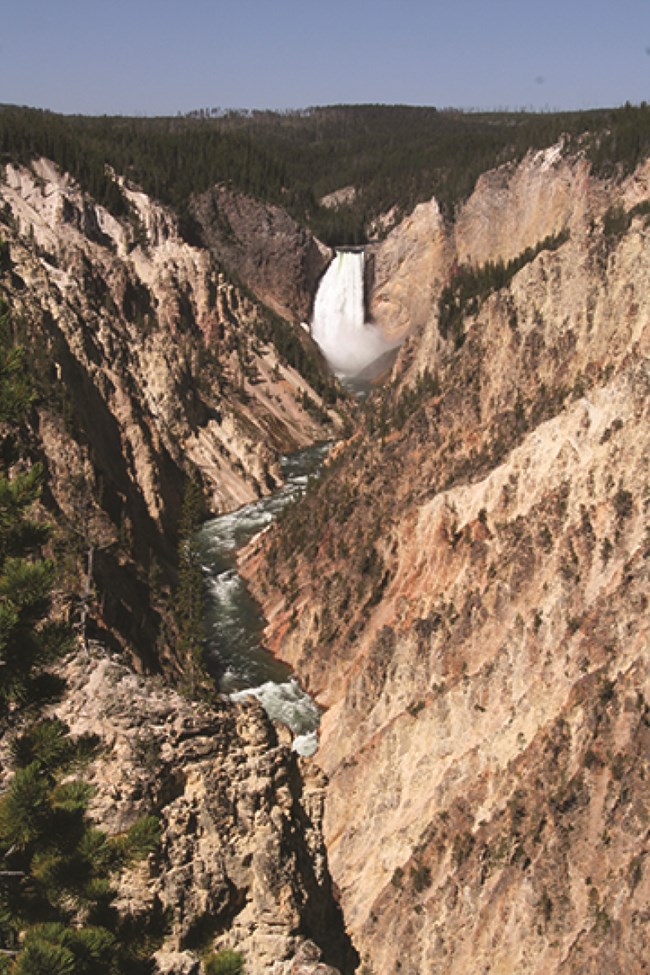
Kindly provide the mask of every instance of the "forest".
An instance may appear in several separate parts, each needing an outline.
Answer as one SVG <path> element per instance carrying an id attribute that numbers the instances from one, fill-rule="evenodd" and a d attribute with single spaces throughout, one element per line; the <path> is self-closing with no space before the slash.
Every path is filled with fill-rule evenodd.
<path id="1" fill-rule="evenodd" d="M 453 217 L 455 207 L 469 196 L 480 173 L 500 164 L 521 159 L 528 150 L 543 148 L 564 137 L 571 150 L 581 150 L 589 157 L 596 172 L 608 176 L 615 168 L 630 172 L 650 147 L 650 107 L 645 104 L 580 112 L 540 113 L 516 112 L 476 113 L 405 106 L 343 105 L 281 113 L 236 111 L 215 114 L 206 108 L 183 116 L 150 118 L 65 116 L 42 110 L 0 105 L 0 162 L 44 155 L 74 175 L 85 189 L 117 215 L 124 215 L 126 205 L 106 166 L 130 179 L 155 198 L 180 212 L 188 239 L 199 233 L 190 216 L 189 198 L 221 182 L 271 203 L 281 205 L 327 244 L 356 244 L 366 242 L 376 219 L 393 207 L 396 219 L 418 203 L 435 195 L 448 219 Z M 329 194 L 351 186 L 353 190 L 342 204 L 332 207 L 320 202 Z"/>

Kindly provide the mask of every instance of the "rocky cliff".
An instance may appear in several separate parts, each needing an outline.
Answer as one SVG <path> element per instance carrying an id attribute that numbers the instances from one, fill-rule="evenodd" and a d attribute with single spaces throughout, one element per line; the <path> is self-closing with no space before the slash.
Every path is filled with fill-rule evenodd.
<path id="1" fill-rule="evenodd" d="M 331 251 L 320 243 L 309 231 L 301 227 L 282 209 L 233 190 L 223 184 L 193 198 L 192 210 L 208 245 L 233 275 L 244 284 L 262 301 L 280 315 L 292 321 L 308 321 L 318 281 L 331 258 Z"/>
<path id="2" fill-rule="evenodd" d="M 159 663 L 161 626 L 152 610 L 154 576 L 169 583 L 184 480 L 193 472 L 200 478 L 208 509 L 227 510 L 269 491 L 280 479 L 278 455 L 329 435 L 338 422 L 309 383 L 292 367 L 273 342 L 274 331 L 285 329 L 288 344 L 309 342 L 306 334 L 294 339 L 290 324 L 270 320 L 268 311 L 229 280 L 211 253 L 183 241 L 174 215 L 116 176 L 130 216 L 119 220 L 81 191 L 73 181 L 45 159 L 28 166 L 6 165 L 0 185 L 1 294 L 10 308 L 18 339 L 27 347 L 38 389 L 35 447 L 47 464 L 49 504 L 64 525 L 91 541 L 95 551 L 94 573 L 100 596 L 93 614 L 98 625 L 112 631 L 150 667 Z"/>
<path id="3" fill-rule="evenodd" d="M 338 965 L 348 971 L 352 953 L 332 891 L 321 830 L 324 777 L 290 750 L 290 740 L 272 728 L 256 701 L 235 706 L 226 701 L 212 705 L 192 703 L 165 686 L 137 676 L 115 660 L 96 654 L 70 658 L 60 672 L 69 685 L 65 700 L 54 709 L 76 735 L 97 735 L 99 753 L 84 775 L 95 791 L 90 813 L 110 834 L 122 834 L 139 816 L 154 814 L 159 818 L 163 840 L 157 853 L 122 876 L 117 907 L 124 914 L 165 917 L 164 934 L 156 954 L 159 971 L 169 973 L 199 972 L 199 954 L 228 947 L 243 954 L 249 975 L 338 975 Z"/>
<path id="4" fill-rule="evenodd" d="M 490 261 L 509 261 L 547 237 L 557 234 L 570 226 L 584 226 L 591 213 L 601 213 L 618 198 L 620 188 L 591 178 L 589 164 L 585 159 L 564 154 L 562 144 L 528 154 L 520 164 L 509 164 L 481 175 L 470 198 L 460 206 L 453 223 L 444 219 L 436 199 L 421 204 L 380 243 L 370 248 L 373 271 L 369 307 L 372 318 L 387 331 L 402 335 L 410 331 L 420 332 L 431 318 L 438 295 L 457 265 L 470 264 L 478 267 Z M 631 186 L 627 191 L 632 200 L 643 187 L 636 192 Z"/>
<path id="5" fill-rule="evenodd" d="M 326 706 L 318 760 L 330 778 L 325 806 L 325 838 L 349 931 L 369 973 L 394 973 L 642 973 L 648 953 L 648 698 L 648 470 L 650 168 L 646 164 L 624 182 L 597 182 L 583 159 L 566 159 L 560 147 L 484 176 L 450 228 L 444 224 L 434 203 L 422 206 L 388 238 L 375 257 L 374 317 L 389 327 L 416 326 L 401 355 L 394 391 L 369 400 L 365 430 L 337 449 L 324 480 L 278 530 L 248 553 L 246 568 L 269 619 L 268 641 Z M 462 266 L 513 261 L 501 284 L 468 303 L 456 293 L 459 327 L 453 336 L 441 329 L 438 298 Z"/>
<path id="6" fill-rule="evenodd" d="M 335 975 L 352 970 L 355 960 L 332 887 L 322 835 L 324 776 L 291 751 L 291 737 L 272 727 L 257 702 L 236 705 L 213 694 L 211 703 L 192 703 L 158 679 L 137 675 L 135 670 L 160 670 L 178 677 L 183 665 L 172 630 L 174 568 L 184 481 L 196 475 L 209 511 L 229 510 L 272 490 L 282 481 L 278 455 L 332 435 L 341 419 L 280 351 L 297 342 L 304 358 L 309 337 L 281 321 L 228 277 L 213 253 L 183 241 L 174 215 L 116 176 L 130 215 L 119 221 L 49 162 L 41 160 L 27 166 L 7 165 L 0 186 L 0 287 L 2 323 L 27 350 L 36 396 L 29 432 L 31 456 L 44 462 L 46 477 L 43 504 L 56 527 L 49 547 L 61 566 L 55 597 L 57 613 L 68 612 L 83 638 L 59 671 L 67 690 L 52 710 L 77 735 L 97 735 L 98 752 L 83 776 L 94 792 L 90 815 L 110 835 L 120 835 L 144 813 L 157 816 L 163 837 L 157 853 L 122 876 L 117 908 L 124 917 L 158 919 L 157 970 L 168 975 L 198 974 L 204 953 L 230 947 L 243 955 L 249 975 Z M 0 792 L 6 790 L 11 768 L 6 734 L 0 743 Z M 320 358 L 314 350 L 311 370 L 318 378 Z"/>

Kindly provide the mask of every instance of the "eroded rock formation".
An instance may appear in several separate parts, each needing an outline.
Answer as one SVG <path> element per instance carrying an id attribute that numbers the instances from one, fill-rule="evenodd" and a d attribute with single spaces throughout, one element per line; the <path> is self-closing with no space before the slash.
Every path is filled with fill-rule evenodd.
<path id="1" fill-rule="evenodd" d="M 173 568 L 183 481 L 195 470 L 210 509 L 228 510 L 268 492 L 280 484 L 279 455 L 330 435 L 341 420 L 278 351 L 266 309 L 228 279 L 212 254 L 183 240 L 174 215 L 119 179 L 131 216 L 118 221 L 45 159 L 26 166 L 7 165 L 0 188 L 2 290 L 17 339 L 27 348 L 37 388 L 30 447 L 46 464 L 45 504 L 62 529 L 62 554 L 88 571 L 83 640 L 61 670 L 68 688 L 55 710 L 75 735 L 88 732 L 99 737 L 99 755 L 83 774 L 95 791 L 90 813 L 109 834 L 120 834 L 142 814 L 154 813 L 161 823 L 160 851 L 122 877 L 117 908 L 125 914 L 164 917 L 166 934 L 156 958 L 161 973 L 199 972 L 199 955 L 207 948 L 232 947 L 243 954 L 250 975 L 332 975 L 351 970 L 355 959 L 332 888 L 322 836 L 323 774 L 291 752 L 290 737 L 270 725 L 259 704 L 191 703 L 159 680 L 136 675 L 132 667 L 178 673 L 184 663 L 164 627 L 172 593 L 166 569 Z M 63 572 L 56 603 L 75 618 L 74 607 L 65 605 Z M 0 778 L 6 784 L 9 764 L 1 753 Z"/>
<path id="2" fill-rule="evenodd" d="M 149 667 L 157 665 L 159 625 L 152 616 L 148 577 L 173 563 L 184 479 L 194 471 L 201 481 L 209 510 L 228 510 L 271 490 L 280 481 L 278 455 L 327 436 L 338 422 L 304 378 L 282 358 L 272 340 L 266 310 L 229 281 L 208 250 L 188 245 L 180 236 L 175 215 L 120 179 L 130 216 L 119 220 L 80 191 L 76 183 L 44 159 L 27 166 L 7 165 L 0 185 L 1 295 L 7 300 L 19 339 L 27 348 L 38 383 L 36 446 L 48 466 L 48 499 L 67 525 L 95 538 L 95 578 L 103 598 L 94 616 L 132 646 Z"/>
<path id="3" fill-rule="evenodd" d="M 272 728 L 257 701 L 236 705 L 224 701 L 209 705 L 189 702 L 172 690 L 137 675 L 105 656 L 71 658 L 61 672 L 69 684 L 65 700 L 55 710 L 75 735 L 89 733 L 99 737 L 98 756 L 84 774 L 95 790 L 90 813 L 110 834 L 122 833 L 141 815 L 157 814 L 163 836 L 159 851 L 122 876 L 117 907 L 123 913 L 167 916 L 167 933 L 157 954 L 162 971 L 198 970 L 198 952 L 207 946 L 235 948 L 244 955 L 249 975 L 338 975 L 334 965 L 348 969 L 351 951 L 332 891 L 321 830 L 324 778 L 313 764 L 306 763 L 290 750 L 290 739 Z"/>
<path id="4" fill-rule="evenodd" d="M 248 556 L 247 568 L 269 618 L 268 641 L 326 706 L 318 760 L 329 776 L 324 833 L 348 928 L 364 962 L 375 975 L 435 973 L 642 973 L 648 949 L 648 735 L 648 559 L 650 254 L 647 215 L 650 186 L 647 165 L 621 184 L 595 182 L 583 160 L 566 160 L 560 150 L 528 157 L 521 166 L 483 176 L 452 231 L 444 227 L 434 204 L 421 208 L 387 239 L 375 260 L 375 318 L 414 320 L 419 327 L 402 351 L 396 393 L 376 399 L 364 432 L 339 448 L 323 484 L 274 538 L 267 535 Z M 459 262 L 507 261 L 562 230 L 569 234 L 557 248 L 532 254 L 507 285 L 486 298 L 452 341 L 438 330 L 437 298 Z M 304 555 L 290 554 L 296 538 Z"/>

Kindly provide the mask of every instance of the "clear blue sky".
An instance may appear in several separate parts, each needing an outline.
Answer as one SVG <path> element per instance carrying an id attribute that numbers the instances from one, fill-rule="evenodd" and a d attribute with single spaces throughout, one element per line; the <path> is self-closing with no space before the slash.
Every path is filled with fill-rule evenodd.
<path id="1" fill-rule="evenodd" d="M 0 35 L 0 102 L 36 106 L 64 112 L 142 114 L 169 114 L 201 107 L 297 108 L 323 104 L 372 102 L 486 108 L 581 108 L 650 101 L 650 0 L 325 0 L 16 0 L 6 0 Z"/>

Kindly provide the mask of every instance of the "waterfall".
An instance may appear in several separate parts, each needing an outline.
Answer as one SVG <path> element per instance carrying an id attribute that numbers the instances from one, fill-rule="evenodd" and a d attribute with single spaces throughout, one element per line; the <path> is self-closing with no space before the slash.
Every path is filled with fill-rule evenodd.
<path id="1" fill-rule="evenodd" d="M 311 332 L 333 371 L 342 376 L 358 376 L 395 346 L 387 340 L 377 327 L 365 321 L 364 290 L 364 252 L 340 250 L 330 265 L 320 283 L 315 301 L 311 327 Z"/>

